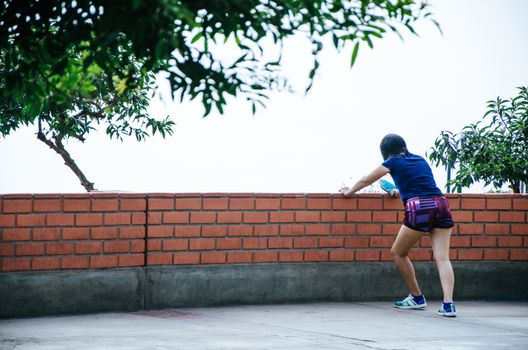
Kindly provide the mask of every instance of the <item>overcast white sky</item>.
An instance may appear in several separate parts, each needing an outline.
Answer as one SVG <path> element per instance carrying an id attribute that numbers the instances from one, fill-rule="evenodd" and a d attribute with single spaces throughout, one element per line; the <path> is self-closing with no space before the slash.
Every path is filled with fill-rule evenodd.
<path id="1" fill-rule="evenodd" d="M 394 34 L 377 41 L 373 50 L 362 47 L 354 69 L 349 69 L 350 49 L 338 53 L 329 45 L 321 57 L 321 67 L 312 90 L 307 96 L 302 93 L 311 62 L 309 44 L 301 38 L 288 41 L 285 50 L 284 72 L 300 93 L 273 93 L 266 109 L 261 109 L 253 117 L 250 107 L 243 99 L 231 101 L 223 116 L 214 113 L 202 119 L 203 108 L 199 103 L 187 102 L 182 105 L 170 102 L 152 104 L 152 113 L 160 117 L 171 114 L 177 124 L 174 135 L 164 140 L 156 136 L 143 144 L 130 139 L 123 142 L 109 140 L 103 132 L 91 134 L 85 143 L 69 142 L 67 148 L 97 189 L 105 191 L 170 192 L 336 192 L 345 178 L 355 180 L 380 164 L 379 142 L 386 133 L 398 133 L 405 138 L 411 152 L 423 155 L 429 150 L 441 130 L 459 131 L 464 125 L 480 120 L 485 111 L 485 102 L 498 96 L 508 98 L 517 94 L 516 86 L 528 85 L 528 0 L 436 0 L 434 12 L 443 29 L 443 37 L 431 23 L 425 21 L 416 27 L 420 37 L 405 33 L 403 42 Z M 85 192 L 78 180 L 57 154 L 35 138 L 36 127 L 21 128 L 0 142 L 0 193 L 66 193 Z M 444 169 L 434 169 L 438 185 L 443 188 L 445 181 Z M 477 192 L 483 189 L 478 186 L 464 192 Z"/>

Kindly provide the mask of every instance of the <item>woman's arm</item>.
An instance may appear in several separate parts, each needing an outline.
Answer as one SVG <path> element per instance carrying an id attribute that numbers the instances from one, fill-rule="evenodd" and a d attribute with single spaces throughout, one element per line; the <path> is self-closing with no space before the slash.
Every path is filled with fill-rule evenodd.
<path id="1" fill-rule="evenodd" d="M 363 177 L 355 184 L 350 188 L 344 185 L 339 191 L 346 197 L 350 196 L 360 190 L 370 185 L 391 171 L 384 166 L 381 165 L 369 174 Z"/>

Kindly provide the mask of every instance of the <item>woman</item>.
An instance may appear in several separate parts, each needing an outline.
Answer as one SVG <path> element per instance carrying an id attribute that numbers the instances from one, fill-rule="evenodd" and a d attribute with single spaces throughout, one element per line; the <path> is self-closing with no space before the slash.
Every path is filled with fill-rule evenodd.
<path id="1" fill-rule="evenodd" d="M 414 268 L 408 256 L 409 251 L 419 240 L 424 233 L 429 232 L 431 240 L 434 257 L 440 277 L 443 294 L 443 303 L 437 313 L 447 317 L 456 317 L 456 309 L 453 302 L 454 274 L 449 257 L 450 237 L 453 223 L 447 199 L 437 187 L 430 167 L 423 157 L 410 153 L 407 149 L 405 141 L 400 135 L 388 134 L 381 140 L 380 149 L 384 162 L 368 175 L 363 177 L 351 188 L 345 186 L 340 189 L 341 193 L 347 197 L 380 179 L 380 178 L 390 172 L 405 207 L 405 218 L 393 245 L 391 249 L 396 265 L 410 292 L 408 297 L 395 303 L 396 308 L 409 309 L 424 309 L 427 304 L 416 280 Z"/>

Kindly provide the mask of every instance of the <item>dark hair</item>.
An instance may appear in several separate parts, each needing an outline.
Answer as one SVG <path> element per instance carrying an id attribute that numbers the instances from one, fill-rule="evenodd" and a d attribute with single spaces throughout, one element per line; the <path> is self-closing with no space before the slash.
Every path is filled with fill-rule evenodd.
<path id="1" fill-rule="evenodd" d="M 407 151 L 405 140 L 401 136 L 394 134 L 386 134 L 381 141 L 380 145 L 380 149 L 383 159 L 386 160 L 391 156 L 399 154 L 404 155 Z"/>

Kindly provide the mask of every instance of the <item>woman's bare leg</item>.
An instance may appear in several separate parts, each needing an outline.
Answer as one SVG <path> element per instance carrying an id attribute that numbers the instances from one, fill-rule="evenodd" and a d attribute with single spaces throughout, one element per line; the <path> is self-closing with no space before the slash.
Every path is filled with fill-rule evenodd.
<path id="1" fill-rule="evenodd" d="M 443 292 L 443 302 L 453 302 L 453 293 L 455 280 L 452 266 L 449 257 L 449 253 L 451 232 L 451 228 L 446 229 L 436 228 L 431 231 L 431 239 L 434 258 L 437 266 Z"/>
<path id="2" fill-rule="evenodd" d="M 423 234 L 423 232 L 413 230 L 403 225 L 402 226 L 391 249 L 395 263 L 403 279 L 410 290 L 411 294 L 417 296 L 421 295 L 421 291 L 416 280 L 414 268 L 408 256 L 410 250 L 418 241 Z"/>

